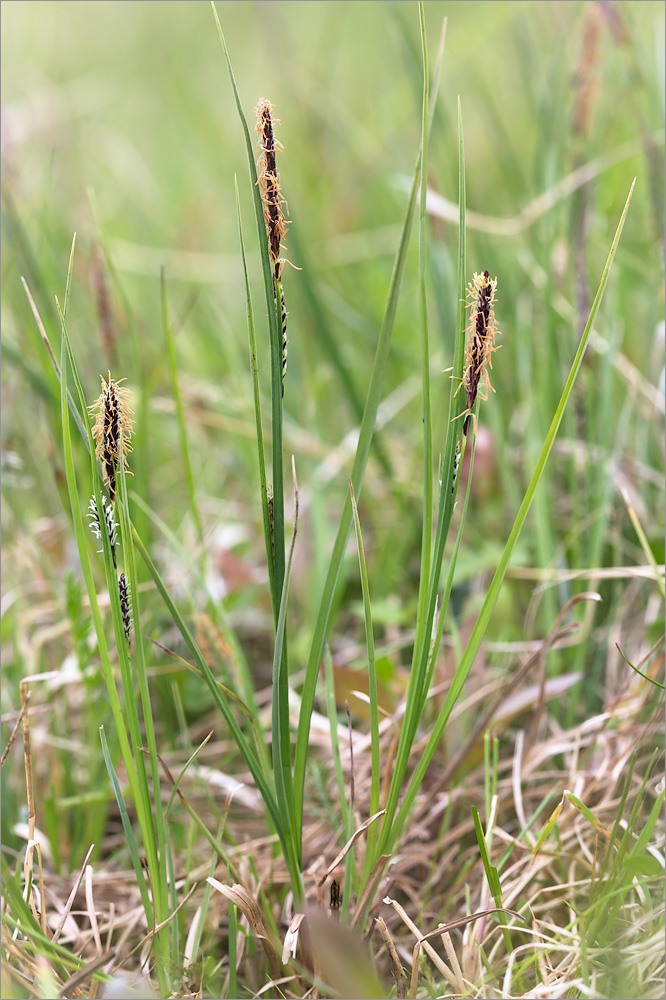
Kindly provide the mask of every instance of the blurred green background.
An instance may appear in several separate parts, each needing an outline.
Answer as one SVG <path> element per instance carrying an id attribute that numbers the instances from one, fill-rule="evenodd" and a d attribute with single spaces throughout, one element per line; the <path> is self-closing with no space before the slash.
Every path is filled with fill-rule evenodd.
<path id="1" fill-rule="evenodd" d="M 269 677 L 272 624 L 264 568 L 243 284 L 234 191 L 237 176 L 255 295 L 264 404 L 269 392 L 267 334 L 244 145 L 215 23 L 208 2 L 6 2 L 2 6 L 2 132 L 3 526 L 7 705 L 16 708 L 16 680 L 25 673 L 59 668 L 88 627 L 76 595 L 78 571 L 62 490 L 58 389 L 20 281 L 25 275 L 57 354 L 60 338 L 53 296 L 63 297 L 72 233 L 78 232 L 68 327 L 90 403 L 108 369 L 135 393 L 134 489 L 188 548 L 195 546 L 174 417 L 160 310 L 160 266 L 166 273 L 197 488 L 210 554 L 211 585 L 221 592 L 260 679 Z M 485 268 L 498 277 L 497 319 L 503 334 L 492 377 L 496 392 L 482 408 L 475 485 L 452 607 L 456 628 L 471 620 L 501 551 L 561 392 L 633 176 L 636 190 L 598 326 L 600 350 L 590 349 L 577 395 L 513 562 L 526 567 L 581 568 L 645 563 L 618 487 L 629 488 L 658 562 L 663 562 L 663 245 L 664 5 L 660 3 L 429 3 L 426 12 L 432 67 L 443 16 L 448 19 L 441 85 L 429 156 L 430 184 L 445 199 L 457 201 L 457 100 L 461 99 L 467 164 L 469 276 Z M 283 152 L 277 161 L 290 214 L 289 259 L 302 270 L 285 269 L 290 348 L 285 395 L 285 449 L 297 459 L 303 516 L 292 589 L 292 663 L 297 670 L 305 652 L 352 459 L 344 441 L 359 423 L 420 135 L 421 75 L 417 5 L 410 2 L 225 2 L 218 9 L 247 118 L 260 97 L 274 102 Z M 419 571 L 422 442 L 416 242 L 413 238 L 385 382 L 388 402 L 361 505 L 377 628 L 402 651 L 379 658 L 385 680 L 407 660 Z M 443 451 L 455 314 L 456 223 L 431 220 L 429 274 L 435 454 Z M 533 601 L 533 580 L 510 578 L 493 621 L 491 638 L 521 640 L 546 631 L 569 595 L 587 584 L 565 583 Z M 597 700 L 611 629 L 645 624 L 646 586 L 603 582 L 602 634 L 568 666 L 590 671 L 589 702 Z M 353 558 L 334 631 L 337 644 L 362 640 L 359 591 Z M 139 528 L 177 593 L 188 571 L 142 511 L 135 511 Z M 511 220 L 588 163 L 590 178 L 507 235 L 496 219 Z M 160 639 L 161 608 L 152 593 L 145 596 L 146 631 Z M 195 712 L 202 691 L 194 682 L 184 701 Z M 88 462 L 81 447 L 79 471 L 84 505 Z M 103 239 L 117 276 L 100 250 Z M 163 688 L 166 719 L 173 710 Z"/>

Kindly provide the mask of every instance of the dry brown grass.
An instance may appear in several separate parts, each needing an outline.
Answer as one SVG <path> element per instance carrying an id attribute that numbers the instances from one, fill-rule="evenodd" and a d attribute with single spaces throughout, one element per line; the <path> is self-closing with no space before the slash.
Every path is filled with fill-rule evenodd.
<path id="1" fill-rule="evenodd" d="M 662 904 L 638 883 L 628 892 L 618 919 L 601 944 L 586 939 L 587 911 L 602 873 L 603 857 L 618 816 L 624 780 L 635 758 L 623 816 L 641 796 L 643 780 L 656 745 L 662 744 L 662 715 L 651 685 L 629 669 L 620 669 L 610 647 L 604 710 L 574 727 L 562 728 L 547 703 L 557 689 L 543 680 L 544 656 L 549 645 L 571 641 L 574 633 L 560 617 L 550 636 L 512 669 L 513 685 L 482 668 L 451 724 L 451 739 L 419 795 L 407 833 L 376 884 L 370 912 L 375 919 L 368 937 L 340 926 L 330 940 L 315 914 L 293 925 L 287 874 L 266 831 L 261 804 L 248 775 L 239 774 L 233 745 L 225 739 L 210 740 L 179 788 L 212 832 L 218 824 L 209 799 L 226 801 L 225 862 L 217 861 L 214 889 L 235 882 L 240 923 L 235 944 L 240 983 L 262 995 L 277 995 L 275 982 L 286 997 L 313 996 L 312 973 L 326 976 L 318 994 L 350 988 L 331 955 L 356 947 L 371 974 L 371 957 L 383 988 L 412 996 L 537 997 L 601 996 L 612 972 L 640 977 L 641 997 L 663 996 Z M 109 974 L 138 974 L 148 963 L 153 928 L 148 928 L 133 872 L 117 865 L 123 836 L 113 811 L 94 866 L 81 857 L 79 870 L 66 877 L 54 874 L 40 829 L 27 830 L 30 841 L 42 842 L 43 904 L 34 896 L 35 917 L 48 927 L 48 935 L 86 962 L 86 971 L 67 987 L 56 977 L 62 995 L 94 997 L 101 985 L 88 978 L 95 967 Z M 310 785 L 303 843 L 306 889 L 312 908 L 335 921 L 327 896 L 332 877 L 341 877 L 344 836 L 325 813 L 322 794 L 335 798 L 332 776 L 326 789 Z M 39 701 L 49 678 L 32 678 L 33 703 L 28 714 L 32 749 L 28 761 L 38 815 L 44 776 L 54 758 L 53 715 Z M 175 888 L 186 941 L 211 872 L 211 846 L 200 840 L 189 858 L 177 855 Z M 3 927 L 6 988 L 11 982 L 35 996 L 42 996 L 47 968 Z M 493 865 L 504 859 L 500 872 L 502 905 L 507 908 L 512 952 L 507 953 L 480 857 L 470 807 L 476 806 L 482 818 Z M 359 717 L 352 728 L 356 827 L 368 818 L 370 779 L 369 740 Z M 213 891 L 206 916 L 204 948 L 223 973 L 228 953 L 227 906 L 220 892 Z M 482 734 L 487 730 L 500 737 L 496 792 L 487 817 Z M 312 735 L 315 753 L 326 773 L 330 748 L 327 719 L 314 717 Z M 382 761 L 390 765 L 398 711 L 381 722 Z M 180 996 L 200 996 L 200 967 L 184 967 Z M 638 832 L 660 789 L 654 770 L 634 825 Z M 538 836 L 557 803 L 563 803 L 555 828 L 536 852 Z M 348 733 L 340 730 L 342 764 L 348 785 L 352 778 Z M 596 827 L 562 795 L 569 788 L 594 814 Z M 446 685 L 447 655 L 444 651 L 432 697 L 436 703 Z M 164 756 L 171 773 L 178 773 L 190 754 L 171 751 Z M 195 746 L 216 724 L 206 717 L 190 730 Z M 74 677 L 59 693 L 75 707 L 79 681 Z M 645 647 L 618 633 L 628 652 L 638 660 Z M 653 853 L 663 851 L 663 825 L 651 840 Z M 18 741 L 6 759 L 14 769 L 19 765 Z M 361 834 L 353 846 L 360 861 L 365 840 Z M 457 728 L 465 718 L 468 737 L 461 743 Z M 248 926 L 265 947 L 252 946 Z M 515 967 L 529 957 L 519 978 Z M 269 704 L 269 688 L 258 700 Z M 641 669 L 655 670 L 652 658 Z"/>

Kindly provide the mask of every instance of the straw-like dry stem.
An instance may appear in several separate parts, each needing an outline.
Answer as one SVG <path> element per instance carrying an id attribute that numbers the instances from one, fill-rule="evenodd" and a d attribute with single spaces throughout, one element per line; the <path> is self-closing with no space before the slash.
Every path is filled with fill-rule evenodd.
<path id="1" fill-rule="evenodd" d="M 132 450 L 131 439 L 133 428 L 129 403 L 130 393 L 111 378 L 110 373 L 108 383 L 101 377 L 102 390 L 97 402 L 88 409 L 96 418 L 92 433 L 96 443 L 96 456 L 102 463 L 105 481 L 108 485 L 112 503 L 116 498 L 116 471 L 120 464 L 121 453 L 124 457 Z"/>

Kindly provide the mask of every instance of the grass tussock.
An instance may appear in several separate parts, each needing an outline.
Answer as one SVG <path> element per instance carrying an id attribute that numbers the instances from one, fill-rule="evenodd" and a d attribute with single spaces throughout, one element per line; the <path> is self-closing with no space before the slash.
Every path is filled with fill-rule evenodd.
<path id="1" fill-rule="evenodd" d="M 659 5 L 484 4 L 248 5 L 202 6 L 127 5 L 120 35 L 98 29 L 113 7 L 43 4 L 28 33 L 49 85 L 18 62 L 28 4 L 3 9 L 3 494 L 2 997 L 116 997 L 657 998 L 664 995 L 663 484 L 664 428 L 663 249 L 663 125 L 652 39 L 659 36 Z M 135 81 L 115 58 L 118 37 L 141 53 Z M 297 279 L 283 287 L 287 233 Z M 479 60 L 478 23 L 495 40 Z M 144 113 L 152 93 L 170 117 Z M 290 221 L 277 160 L 289 187 Z"/>

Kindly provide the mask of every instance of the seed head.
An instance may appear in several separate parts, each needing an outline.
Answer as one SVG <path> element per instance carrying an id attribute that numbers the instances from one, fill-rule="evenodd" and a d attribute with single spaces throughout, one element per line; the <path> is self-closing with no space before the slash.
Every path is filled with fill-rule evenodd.
<path id="1" fill-rule="evenodd" d="M 497 278 L 491 279 L 487 270 L 479 274 L 475 273 L 473 280 L 468 286 L 468 296 L 470 307 L 470 323 L 466 331 L 468 338 L 466 353 L 466 363 L 461 384 L 465 387 L 467 407 L 464 412 L 463 434 L 467 435 L 477 397 L 487 401 L 489 391 L 495 391 L 491 386 L 488 368 L 492 369 L 492 353 L 499 348 L 495 344 L 495 337 L 500 333 L 495 318 L 494 309 Z"/>
<path id="2" fill-rule="evenodd" d="M 123 624 L 125 635 L 128 641 L 131 639 L 133 621 L 132 620 L 132 610 L 130 592 L 125 574 L 121 573 L 118 579 L 118 585 L 119 595 Z"/>
<path id="3" fill-rule="evenodd" d="M 275 276 L 279 280 L 283 263 L 280 259 L 280 247 L 287 230 L 282 206 L 287 204 L 281 193 L 279 175 L 276 170 L 276 151 L 281 150 L 283 146 L 275 139 L 273 125 L 280 120 L 272 118 L 273 105 L 267 99 L 261 99 L 256 108 L 257 121 L 255 128 L 259 138 L 260 157 L 258 163 L 260 170 L 258 181 L 264 208 L 264 219 L 266 226 L 270 257 L 275 269 Z"/>
<path id="4" fill-rule="evenodd" d="M 111 378 L 110 373 L 108 383 L 101 377 L 102 390 L 97 402 L 89 408 L 92 415 L 96 417 L 92 433 L 96 443 L 96 456 L 102 463 L 105 481 L 108 485 L 112 503 L 116 498 L 116 471 L 120 463 L 121 452 L 124 457 L 132 450 L 131 439 L 133 428 L 129 403 L 130 393 Z"/>

